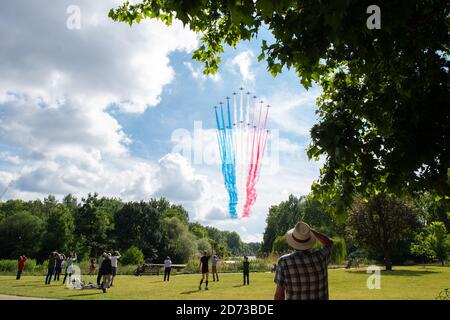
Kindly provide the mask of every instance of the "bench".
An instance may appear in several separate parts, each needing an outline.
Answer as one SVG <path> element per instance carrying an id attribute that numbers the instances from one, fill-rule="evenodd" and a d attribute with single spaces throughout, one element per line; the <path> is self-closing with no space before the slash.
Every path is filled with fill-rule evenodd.
<path id="1" fill-rule="evenodd" d="M 153 264 L 145 263 L 142 265 L 137 267 L 134 273 L 136 276 L 147 275 L 158 275 L 161 273 L 159 272 L 164 272 L 164 264 Z M 186 264 L 178 264 L 174 265 L 173 263 L 172 268 L 173 269 L 175 269 L 177 273 L 181 271 L 186 268 Z"/>

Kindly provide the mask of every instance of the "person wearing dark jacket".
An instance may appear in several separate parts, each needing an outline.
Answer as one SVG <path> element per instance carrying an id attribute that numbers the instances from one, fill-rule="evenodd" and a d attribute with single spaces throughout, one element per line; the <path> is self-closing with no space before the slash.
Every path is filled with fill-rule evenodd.
<path id="1" fill-rule="evenodd" d="M 248 257 L 246 256 L 244 256 L 243 269 L 243 285 L 249 285 L 249 264 Z"/>
<path id="2" fill-rule="evenodd" d="M 50 284 L 52 277 L 55 271 L 56 257 L 58 254 L 57 252 L 53 252 L 49 255 L 48 264 L 48 272 L 45 280 L 45 284 Z"/>
<path id="3" fill-rule="evenodd" d="M 28 258 L 27 256 L 23 255 L 19 257 L 18 262 L 18 272 L 16 278 L 16 280 L 20 280 L 21 276 L 22 273 L 25 266 L 25 263 Z"/>
<path id="4" fill-rule="evenodd" d="M 109 285 L 111 281 L 112 273 L 112 263 L 109 255 L 105 253 L 103 257 L 103 260 L 100 269 L 100 271 L 103 276 L 103 283 L 102 287 L 103 293 L 106 293 L 106 289 L 109 288 Z"/>
<path id="5" fill-rule="evenodd" d="M 55 264 L 54 281 L 59 281 L 61 273 L 62 273 L 62 266 L 65 259 L 65 256 L 62 254 L 58 254 L 56 257 Z"/>
<path id="6" fill-rule="evenodd" d="M 97 280 L 97 285 L 100 286 L 103 274 L 102 276 L 102 271 L 101 266 L 105 256 L 106 252 L 103 252 L 100 256 L 98 260 L 98 267 L 99 265 Z"/>

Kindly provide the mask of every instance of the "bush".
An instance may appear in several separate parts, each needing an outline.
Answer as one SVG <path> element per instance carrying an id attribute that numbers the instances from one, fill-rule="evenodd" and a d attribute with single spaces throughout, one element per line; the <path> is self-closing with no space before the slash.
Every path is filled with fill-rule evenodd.
<path id="1" fill-rule="evenodd" d="M 337 239 L 333 239 L 334 244 L 332 248 L 330 260 L 332 264 L 343 264 L 346 258 L 347 254 L 347 248 L 344 239 L 340 238 L 335 238 Z"/>
<path id="2" fill-rule="evenodd" d="M 135 265 L 142 264 L 144 261 L 144 257 L 143 253 L 138 247 L 134 246 L 125 251 L 121 258 L 121 262 L 125 265 Z"/>

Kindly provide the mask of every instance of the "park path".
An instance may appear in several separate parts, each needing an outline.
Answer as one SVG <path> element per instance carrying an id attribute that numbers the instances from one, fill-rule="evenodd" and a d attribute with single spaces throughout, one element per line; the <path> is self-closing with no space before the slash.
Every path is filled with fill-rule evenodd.
<path id="1" fill-rule="evenodd" d="M 53 299 L 41 298 L 33 297 L 14 296 L 12 295 L 1 295 L 0 293 L 0 300 L 55 300 Z"/>

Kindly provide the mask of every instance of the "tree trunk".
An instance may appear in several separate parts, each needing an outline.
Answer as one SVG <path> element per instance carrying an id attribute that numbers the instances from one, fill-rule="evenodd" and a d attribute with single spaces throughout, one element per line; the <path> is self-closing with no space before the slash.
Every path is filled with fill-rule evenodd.
<path id="1" fill-rule="evenodd" d="M 384 262 L 385 266 L 385 270 L 388 271 L 392 271 L 392 263 L 390 257 L 391 256 L 387 254 L 385 257 Z"/>

